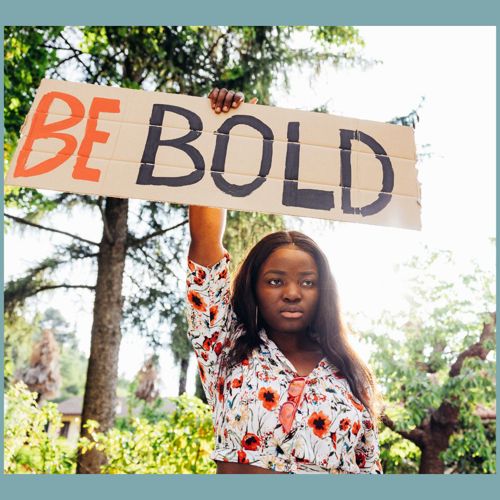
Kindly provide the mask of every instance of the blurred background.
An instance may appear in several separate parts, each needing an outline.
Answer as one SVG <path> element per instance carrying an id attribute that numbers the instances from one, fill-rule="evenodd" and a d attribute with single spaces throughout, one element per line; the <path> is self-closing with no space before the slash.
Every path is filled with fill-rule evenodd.
<path id="1" fill-rule="evenodd" d="M 5 27 L 4 172 L 8 167 L 24 120 L 40 81 L 43 77 L 203 96 L 215 85 L 241 90 L 265 104 L 414 126 L 422 191 L 422 231 L 230 211 L 225 243 L 236 265 L 260 236 L 280 228 L 299 229 L 317 240 L 330 260 L 354 343 L 376 374 L 386 403 L 379 427 L 385 473 L 494 473 L 496 440 L 495 361 L 495 133 L 495 28 L 489 27 Z M 214 473 L 209 457 L 212 445 L 211 418 L 198 382 L 196 363 L 186 340 L 183 301 L 187 234 L 186 207 L 133 200 L 115 200 L 5 186 L 4 228 L 5 330 L 4 345 L 5 419 L 5 472 Z M 101 289 L 105 300 L 93 303 L 105 279 L 115 284 L 113 291 Z M 91 419 L 100 425 L 80 432 L 81 422 Z M 111 258 L 108 251 L 119 239 L 124 244 Z M 101 451 L 92 446 L 90 437 L 101 444 Z"/>

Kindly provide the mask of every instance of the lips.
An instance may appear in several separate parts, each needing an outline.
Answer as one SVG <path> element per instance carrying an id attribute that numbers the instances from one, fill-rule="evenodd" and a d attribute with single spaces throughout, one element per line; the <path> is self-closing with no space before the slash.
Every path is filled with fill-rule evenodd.
<path id="1" fill-rule="evenodd" d="M 283 318 L 288 319 L 298 319 L 302 318 L 304 314 L 303 310 L 299 307 L 294 306 L 290 306 L 284 308 L 280 310 L 280 314 Z"/>

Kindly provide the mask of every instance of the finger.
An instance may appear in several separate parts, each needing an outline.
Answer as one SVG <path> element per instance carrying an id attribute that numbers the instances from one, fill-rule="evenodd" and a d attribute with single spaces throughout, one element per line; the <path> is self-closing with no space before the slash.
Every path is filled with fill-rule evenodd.
<path id="1" fill-rule="evenodd" d="M 219 90 L 216 86 L 215 88 L 213 88 L 208 97 L 211 101 L 211 106 L 213 110 L 215 107 L 216 101 L 218 96 Z"/>
<path id="2" fill-rule="evenodd" d="M 244 100 L 244 94 L 241 92 L 236 92 L 233 99 L 232 107 L 235 108 L 239 107 L 239 106 Z"/>
<path id="3" fill-rule="evenodd" d="M 220 113 L 224 102 L 224 100 L 227 94 L 228 90 L 224 88 L 219 91 L 219 92 L 216 103 L 216 107 L 215 109 L 216 113 Z"/>
<path id="4" fill-rule="evenodd" d="M 223 105 L 223 112 L 228 112 L 231 107 L 233 99 L 235 95 L 234 91 L 229 90 L 226 95 Z"/>
<path id="5" fill-rule="evenodd" d="M 249 102 L 249 104 L 256 104 L 258 102 L 258 98 L 256 97 L 252 98 Z"/>

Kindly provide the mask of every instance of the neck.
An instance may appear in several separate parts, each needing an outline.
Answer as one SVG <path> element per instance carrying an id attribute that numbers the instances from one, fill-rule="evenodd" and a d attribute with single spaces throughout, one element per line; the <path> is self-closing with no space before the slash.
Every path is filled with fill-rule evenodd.
<path id="1" fill-rule="evenodd" d="M 265 330 L 268 336 L 284 354 L 289 353 L 309 351 L 321 351 L 320 345 L 309 337 L 306 332 L 284 333 L 271 330 Z"/>

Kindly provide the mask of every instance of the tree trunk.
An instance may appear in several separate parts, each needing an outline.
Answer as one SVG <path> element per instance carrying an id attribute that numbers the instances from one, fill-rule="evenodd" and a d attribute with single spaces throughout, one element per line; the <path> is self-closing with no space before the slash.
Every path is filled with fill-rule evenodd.
<path id="1" fill-rule="evenodd" d="M 98 268 L 91 338 L 91 346 L 83 405 L 81 428 L 81 436 L 90 437 L 83 426 L 89 418 L 100 423 L 99 431 L 104 432 L 113 427 L 115 415 L 117 375 L 121 335 L 120 325 L 122 317 L 122 286 L 126 252 L 128 199 L 107 198 L 104 213 L 104 225 L 98 260 Z M 93 449 L 84 454 L 78 454 L 77 474 L 100 474 L 100 466 L 105 463 L 106 458 L 103 452 Z"/>
<path id="2" fill-rule="evenodd" d="M 181 359 L 180 367 L 179 386 L 179 390 L 178 394 L 181 395 L 186 392 L 187 375 L 189 364 L 189 358 L 183 358 L 185 359 Z"/>
<path id="3" fill-rule="evenodd" d="M 204 391 L 199 373 L 199 371 L 197 371 L 196 377 L 195 396 L 196 396 L 203 401 L 201 402 L 207 403 L 207 400 L 206 395 Z"/>
<path id="4" fill-rule="evenodd" d="M 458 421 L 458 408 L 445 401 L 432 415 L 429 422 L 424 428 L 425 432 L 421 448 L 422 452 L 419 470 L 419 474 L 443 474 L 445 471 L 445 465 L 443 461 L 440 457 L 441 453 L 448 449 L 450 438 L 455 431 Z"/>

